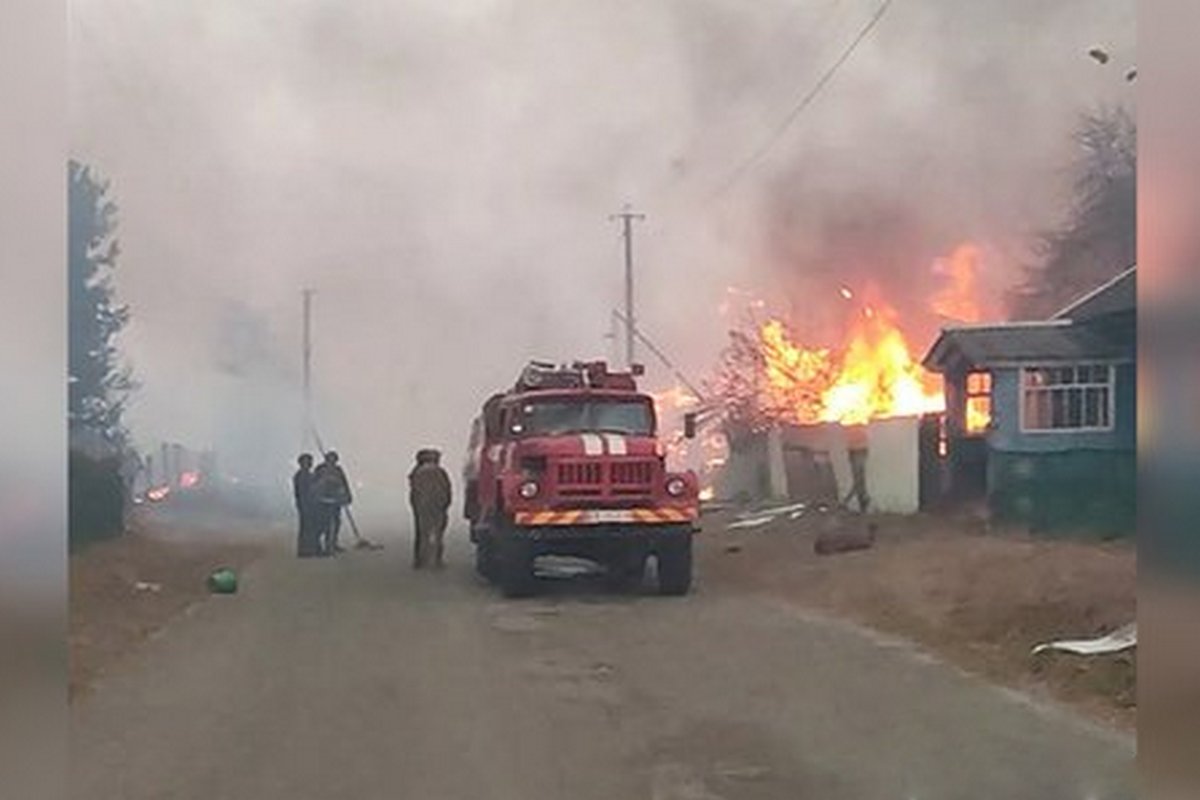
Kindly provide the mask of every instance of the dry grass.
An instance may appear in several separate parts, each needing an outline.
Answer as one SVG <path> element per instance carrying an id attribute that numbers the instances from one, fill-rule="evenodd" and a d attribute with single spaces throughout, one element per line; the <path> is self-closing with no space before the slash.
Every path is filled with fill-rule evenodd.
<path id="1" fill-rule="evenodd" d="M 706 574 L 909 638 L 965 668 L 997 682 L 1034 693 L 1045 692 L 1109 724 L 1132 730 L 1136 725 L 1136 662 L 1132 653 L 1086 658 L 1060 654 L 1029 655 L 1033 645 L 1047 640 L 1096 636 L 1132 621 L 1136 612 L 1136 554 L 1132 544 L 1037 539 L 1011 532 L 989 532 L 975 519 L 924 516 L 874 518 L 879 530 L 875 548 L 823 558 L 812 554 L 812 540 L 819 531 L 865 523 L 854 518 L 813 513 L 795 521 L 784 521 L 743 533 L 727 532 L 719 518 L 706 525 L 711 540 L 704 549 Z M 739 542 L 744 550 L 736 555 L 723 552 L 726 542 Z"/>
<path id="2" fill-rule="evenodd" d="M 96 544 L 70 558 L 70 612 L 68 635 L 70 662 L 69 692 L 72 700 L 82 695 L 94 679 L 135 649 L 137 645 L 190 605 L 207 596 L 206 578 L 213 569 L 223 565 L 237 568 L 249 562 L 262 551 L 262 540 L 232 541 L 208 529 L 165 523 L 143 516 L 125 536 Z M 161 588 L 156 591 L 137 589 L 137 582 L 157 583 Z"/>

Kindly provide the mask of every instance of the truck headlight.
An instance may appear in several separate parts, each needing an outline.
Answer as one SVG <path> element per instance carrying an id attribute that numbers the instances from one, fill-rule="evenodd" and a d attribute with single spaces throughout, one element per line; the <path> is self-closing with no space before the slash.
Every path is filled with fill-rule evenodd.
<path id="1" fill-rule="evenodd" d="M 518 491 L 521 497 L 525 499 L 531 499 L 537 496 L 539 489 L 538 482 L 530 480 L 521 484 Z"/>
<path id="2" fill-rule="evenodd" d="M 675 477 L 668 480 L 665 487 L 668 494 L 673 497 L 680 497 L 685 494 L 687 487 L 686 482 L 681 478 Z"/>

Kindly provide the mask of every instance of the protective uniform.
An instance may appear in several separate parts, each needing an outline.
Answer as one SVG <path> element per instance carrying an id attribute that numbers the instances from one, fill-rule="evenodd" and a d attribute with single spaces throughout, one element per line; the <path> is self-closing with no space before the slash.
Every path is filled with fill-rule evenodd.
<path id="1" fill-rule="evenodd" d="M 313 486 L 314 476 L 311 470 L 311 461 L 302 461 L 300 468 L 292 477 L 293 491 L 299 522 L 297 554 L 301 557 L 319 555 L 318 528 L 318 513 L 313 494 Z"/>
<path id="2" fill-rule="evenodd" d="M 338 462 L 337 453 L 327 453 L 325 461 L 313 471 L 313 493 L 318 511 L 318 526 L 321 550 L 326 555 L 330 555 L 341 550 L 337 540 L 340 529 L 342 507 L 352 503 L 352 495 L 346 474 Z"/>
<path id="3" fill-rule="evenodd" d="M 443 566 L 444 550 L 444 533 L 448 523 L 448 510 L 452 501 L 451 483 L 447 474 L 438 463 L 439 453 L 431 450 L 421 450 L 417 456 L 417 464 L 409 474 L 410 500 L 414 516 L 414 546 L 413 567 L 419 569 L 428 564 L 431 556 L 437 568 Z"/>

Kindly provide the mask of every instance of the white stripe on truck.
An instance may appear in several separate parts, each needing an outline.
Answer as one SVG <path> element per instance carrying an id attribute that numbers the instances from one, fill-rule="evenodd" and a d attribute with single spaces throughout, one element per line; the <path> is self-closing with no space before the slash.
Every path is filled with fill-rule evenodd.
<path id="1" fill-rule="evenodd" d="M 593 434 L 580 434 L 585 454 L 589 456 L 604 455 L 604 444 L 602 439 L 599 435 Z"/>
<path id="2" fill-rule="evenodd" d="M 610 455 L 627 455 L 628 451 L 626 438 L 622 435 L 618 434 L 605 434 L 604 437 L 608 447 L 608 451 Z"/>

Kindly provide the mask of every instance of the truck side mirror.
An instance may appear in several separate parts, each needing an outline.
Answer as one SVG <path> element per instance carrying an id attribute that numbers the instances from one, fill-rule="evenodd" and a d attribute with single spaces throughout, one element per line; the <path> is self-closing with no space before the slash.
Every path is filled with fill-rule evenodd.
<path id="1" fill-rule="evenodd" d="M 687 439 L 695 439 L 697 432 L 697 416 L 695 412 L 687 412 L 684 416 L 684 437 Z"/>

